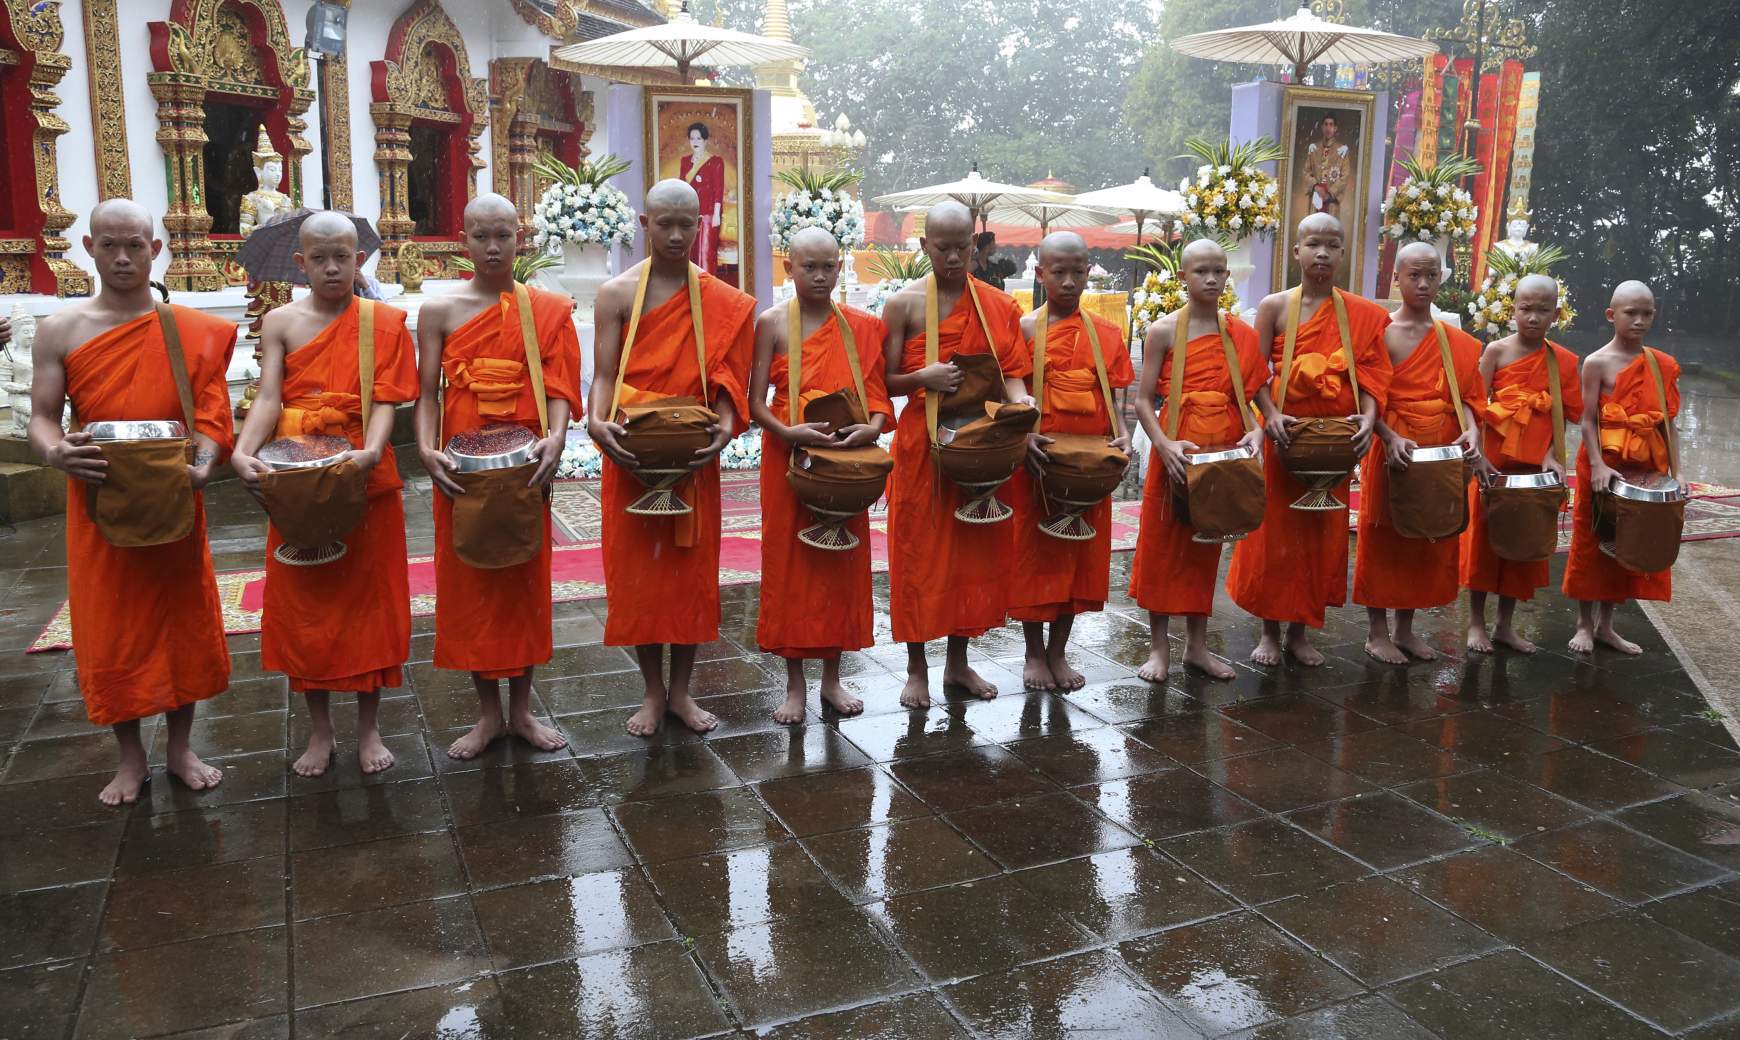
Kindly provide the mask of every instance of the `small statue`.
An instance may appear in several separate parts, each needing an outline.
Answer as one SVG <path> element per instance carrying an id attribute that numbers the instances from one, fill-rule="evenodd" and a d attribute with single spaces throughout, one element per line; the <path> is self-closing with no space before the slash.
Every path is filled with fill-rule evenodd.
<path id="1" fill-rule="evenodd" d="M 30 386 L 33 374 L 33 342 L 36 320 L 21 304 L 14 308 L 10 320 L 11 339 L 0 349 L 0 390 L 10 397 L 12 428 L 8 433 L 25 436 L 31 415 Z"/>
<path id="2" fill-rule="evenodd" d="M 855 255 L 853 249 L 847 248 L 844 251 L 842 274 L 840 280 L 842 284 L 856 286 L 859 281 L 855 268 Z"/>
<path id="3" fill-rule="evenodd" d="M 252 154 L 258 186 L 256 190 L 244 196 L 240 204 L 238 227 L 240 234 L 245 237 L 258 227 L 269 223 L 276 217 L 289 213 L 293 207 L 290 197 L 277 189 L 283 175 L 283 157 L 275 150 L 265 128 L 260 128 L 256 149 Z"/>
<path id="4" fill-rule="evenodd" d="M 1534 255 L 1541 247 L 1527 239 L 1532 212 L 1527 210 L 1522 199 L 1518 198 L 1513 201 L 1508 214 L 1507 237 L 1496 244 L 1496 248 L 1517 261 L 1525 261 Z"/>
<path id="5" fill-rule="evenodd" d="M 419 292 L 424 278 L 424 269 L 423 250 L 413 241 L 408 241 L 400 245 L 396 253 L 398 281 L 406 294 Z"/>
<path id="6" fill-rule="evenodd" d="M 1036 278 L 1036 273 L 1038 265 L 1037 256 L 1037 250 L 1030 253 L 1025 262 L 1024 267 L 1024 278 L 1031 284 Z"/>

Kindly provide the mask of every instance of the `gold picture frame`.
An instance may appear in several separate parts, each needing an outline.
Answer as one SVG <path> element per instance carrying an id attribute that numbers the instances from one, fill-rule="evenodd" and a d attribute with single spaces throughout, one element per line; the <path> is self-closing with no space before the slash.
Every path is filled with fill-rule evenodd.
<path id="1" fill-rule="evenodd" d="M 1283 92 L 1281 149 L 1285 152 L 1277 167 L 1283 210 L 1280 231 L 1274 238 L 1274 269 L 1279 292 L 1298 284 L 1301 278 L 1291 255 L 1296 226 L 1306 216 L 1318 210 L 1324 198 L 1323 188 L 1328 188 L 1331 204 L 1343 226 L 1346 251 L 1341 288 L 1359 293 L 1364 271 L 1369 171 L 1374 124 L 1376 95 L 1370 92 L 1296 86 L 1287 86 Z M 1327 117 L 1335 119 L 1334 147 L 1324 149 L 1322 124 Z"/>
<path id="2" fill-rule="evenodd" d="M 647 88 L 644 111 L 643 169 L 646 189 L 667 176 L 688 178 L 702 196 L 704 229 L 697 239 L 698 265 L 747 293 L 755 294 L 756 228 L 755 224 L 753 91 L 748 89 L 712 87 Z M 694 174 L 687 128 L 698 122 L 708 127 L 704 140 L 709 156 Z M 724 173 L 723 184 L 707 184 L 712 159 L 719 159 Z M 711 225 L 715 199 L 721 219 L 717 227 Z M 734 249 L 735 263 L 726 263 Z"/>

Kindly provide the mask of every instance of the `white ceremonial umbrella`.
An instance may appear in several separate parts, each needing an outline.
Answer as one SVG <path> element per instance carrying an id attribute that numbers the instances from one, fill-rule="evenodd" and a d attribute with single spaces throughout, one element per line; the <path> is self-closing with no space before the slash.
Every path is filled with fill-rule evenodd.
<path id="1" fill-rule="evenodd" d="M 1022 227 L 1038 227 L 1043 235 L 1054 229 L 1097 227 L 1116 223 L 1120 216 L 1118 212 L 1070 203 L 1012 203 L 1000 200 L 991 207 L 988 217 L 990 222 Z"/>
<path id="2" fill-rule="evenodd" d="M 1169 220 L 1184 214 L 1188 208 L 1181 193 L 1156 186 L 1146 171 L 1143 175 L 1131 183 L 1083 193 L 1075 197 L 1077 204 L 1129 214 L 1132 218 L 1138 246 L 1141 242 L 1143 225 L 1154 220 Z"/>
<path id="3" fill-rule="evenodd" d="M 1311 64 L 1389 63 L 1424 57 L 1438 52 L 1437 44 L 1421 39 L 1326 21 L 1302 6 L 1292 17 L 1277 21 L 1194 34 L 1172 41 L 1171 48 L 1186 55 L 1226 62 L 1273 65 L 1290 62 L 1295 68 L 1295 80 L 1302 83 Z"/>
<path id="4" fill-rule="evenodd" d="M 982 213 L 995 204 L 1040 204 L 1067 205 L 1076 201 L 1070 196 L 1052 191 L 990 181 L 982 177 L 975 162 L 967 177 L 957 181 L 887 194 L 873 198 L 874 202 L 892 207 L 929 207 L 948 201 L 956 201 L 969 208 L 976 223 Z"/>
<path id="5" fill-rule="evenodd" d="M 680 12 L 669 22 L 638 28 L 592 40 L 572 43 L 552 51 L 554 57 L 573 63 L 608 66 L 675 68 L 680 80 L 689 81 L 691 64 L 698 62 L 711 67 L 748 66 L 808 58 L 809 50 L 790 42 L 698 23 L 690 13 L 686 0 Z"/>

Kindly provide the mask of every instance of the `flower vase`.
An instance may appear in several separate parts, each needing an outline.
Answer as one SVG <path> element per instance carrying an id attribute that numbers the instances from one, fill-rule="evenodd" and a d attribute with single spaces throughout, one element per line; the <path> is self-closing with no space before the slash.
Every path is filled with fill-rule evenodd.
<path id="1" fill-rule="evenodd" d="M 593 323 L 596 298 L 600 287 L 610 277 L 608 253 L 605 246 L 595 243 L 578 244 L 565 241 L 562 245 L 564 265 L 558 280 L 562 287 L 576 302 L 579 321 L 586 324 Z"/>
<path id="2" fill-rule="evenodd" d="M 1433 242 L 1434 248 L 1441 257 L 1442 280 L 1447 284 L 1453 276 L 1455 263 L 1453 250 L 1454 244 L 1452 237 L 1446 234 L 1436 236 Z"/>
<path id="3" fill-rule="evenodd" d="M 1229 281 L 1242 298 L 1249 298 L 1250 294 L 1245 283 L 1254 273 L 1255 235 L 1245 235 L 1228 252 Z"/>

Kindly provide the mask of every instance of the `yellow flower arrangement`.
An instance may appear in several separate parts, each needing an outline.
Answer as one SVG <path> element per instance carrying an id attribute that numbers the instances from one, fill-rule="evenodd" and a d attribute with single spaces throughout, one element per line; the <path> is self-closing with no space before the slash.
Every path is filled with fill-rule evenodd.
<path id="1" fill-rule="evenodd" d="M 1259 163 L 1276 161 L 1283 157 L 1282 150 L 1266 137 L 1236 146 L 1223 142 L 1216 145 L 1196 138 L 1186 142 L 1189 153 L 1203 160 L 1194 179 L 1186 177 L 1179 186 L 1188 207 L 1184 219 L 1185 226 L 1205 235 L 1230 237 L 1236 242 L 1254 234 L 1271 234 L 1281 222 L 1279 184 L 1271 174 L 1257 168 Z"/>

